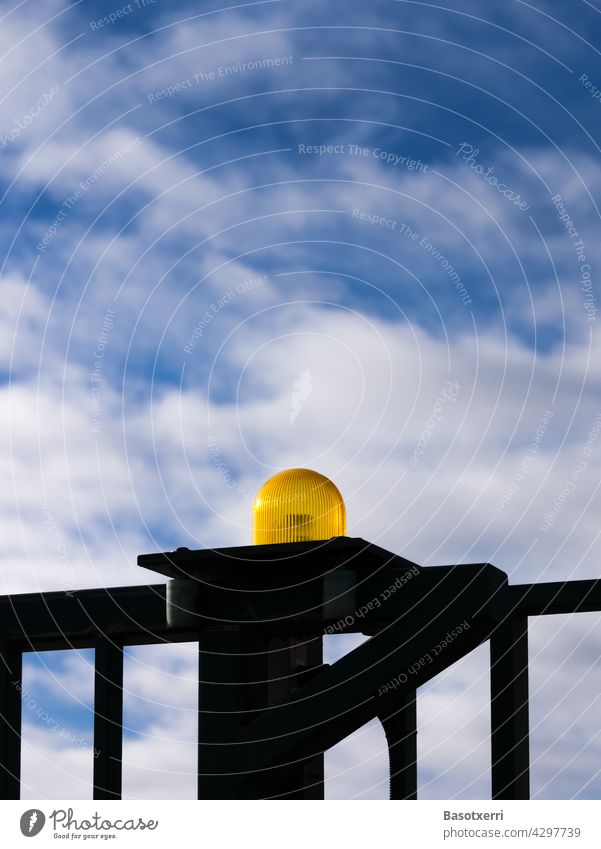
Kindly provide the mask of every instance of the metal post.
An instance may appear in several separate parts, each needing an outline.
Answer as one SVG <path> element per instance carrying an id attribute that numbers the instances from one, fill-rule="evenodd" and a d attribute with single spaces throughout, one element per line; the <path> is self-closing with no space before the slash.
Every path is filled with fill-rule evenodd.
<path id="1" fill-rule="evenodd" d="M 389 754 L 390 786 L 390 800 L 417 800 L 417 725 L 416 692 L 413 691 L 400 700 L 396 700 L 379 713 L 379 718 L 386 735 Z"/>
<path id="2" fill-rule="evenodd" d="M 253 757 L 244 744 L 237 743 L 245 726 L 261 712 L 267 712 L 285 699 L 315 668 L 319 668 L 322 658 L 322 635 L 305 639 L 274 636 L 238 628 L 228 631 L 207 632 L 199 639 L 199 704 L 198 795 L 200 799 L 228 799 L 261 798 L 266 795 L 282 798 L 323 799 L 323 754 L 275 767 L 265 773 L 252 774 Z M 251 744 L 253 755 L 258 752 L 261 743 Z"/>
<path id="3" fill-rule="evenodd" d="M 530 794 L 529 775 L 529 723 L 528 700 L 528 617 L 523 615 L 513 614 L 494 630 L 490 640 L 491 674 L 491 766 L 493 799 L 529 799 Z"/>
<path id="4" fill-rule="evenodd" d="M 94 724 L 94 767 L 93 771 L 94 799 L 120 799 L 122 792 L 122 729 L 123 707 L 123 648 L 105 636 L 97 640 L 95 651 Z"/>
<path id="5" fill-rule="evenodd" d="M 20 796 L 21 737 L 22 651 L 5 644 L 0 647 L 0 800 L 18 800 Z"/>

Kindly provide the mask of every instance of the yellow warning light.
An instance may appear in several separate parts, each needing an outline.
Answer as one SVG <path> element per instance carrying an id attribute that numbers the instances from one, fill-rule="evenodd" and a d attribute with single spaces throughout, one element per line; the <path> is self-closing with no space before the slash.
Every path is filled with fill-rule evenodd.
<path id="1" fill-rule="evenodd" d="M 277 473 L 262 486 L 253 504 L 253 545 L 319 540 L 346 535 L 346 510 L 341 494 L 333 482 L 318 472 L 302 468 L 294 468 Z"/>

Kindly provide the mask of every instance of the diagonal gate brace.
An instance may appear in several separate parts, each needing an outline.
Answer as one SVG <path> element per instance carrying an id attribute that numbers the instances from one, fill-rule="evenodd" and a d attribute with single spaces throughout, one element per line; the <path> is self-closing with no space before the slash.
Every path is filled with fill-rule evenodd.
<path id="1" fill-rule="evenodd" d="M 386 713 L 391 703 L 405 696 L 445 669 L 486 640 L 504 616 L 507 602 L 507 575 L 494 567 L 485 565 L 424 568 L 401 598 L 391 597 L 385 612 L 389 619 L 370 639 L 332 665 L 324 668 L 283 702 L 265 709 L 242 730 L 237 746 L 229 747 L 234 754 L 232 765 L 241 776 L 241 797 L 258 798 L 277 794 L 286 770 L 297 761 L 323 752 L 375 717 Z"/>

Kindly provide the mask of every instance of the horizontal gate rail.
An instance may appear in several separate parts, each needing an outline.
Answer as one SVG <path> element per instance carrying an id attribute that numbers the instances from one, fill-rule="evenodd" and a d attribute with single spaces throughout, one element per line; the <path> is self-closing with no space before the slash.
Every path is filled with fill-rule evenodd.
<path id="1" fill-rule="evenodd" d="M 562 582 L 546 582 L 534 584 L 514 585 L 509 585 L 510 601 L 510 608 L 515 611 L 529 616 L 566 614 L 580 612 L 601 612 L 601 580 L 575 580 Z"/>
<path id="2" fill-rule="evenodd" d="M 9 642 L 25 651 L 32 650 L 36 651 L 94 647 L 99 636 L 111 635 L 124 644 L 150 644 L 191 639 L 192 630 L 182 633 L 167 628 L 165 608 L 166 589 L 163 585 L 139 586 L 83 590 L 72 592 L 35 593 L 0 597 L 0 643 Z"/>

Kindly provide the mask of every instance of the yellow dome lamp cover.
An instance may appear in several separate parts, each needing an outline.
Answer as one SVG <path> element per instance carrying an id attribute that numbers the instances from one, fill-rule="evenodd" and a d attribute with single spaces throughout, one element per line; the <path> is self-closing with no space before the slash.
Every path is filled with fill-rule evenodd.
<path id="1" fill-rule="evenodd" d="M 277 473 L 262 486 L 253 504 L 253 545 L 322 540 L 346 535 L 346 509 L 341 494 L 333 482 L 318 472 L 302 468 L 294 468 Z"/>

